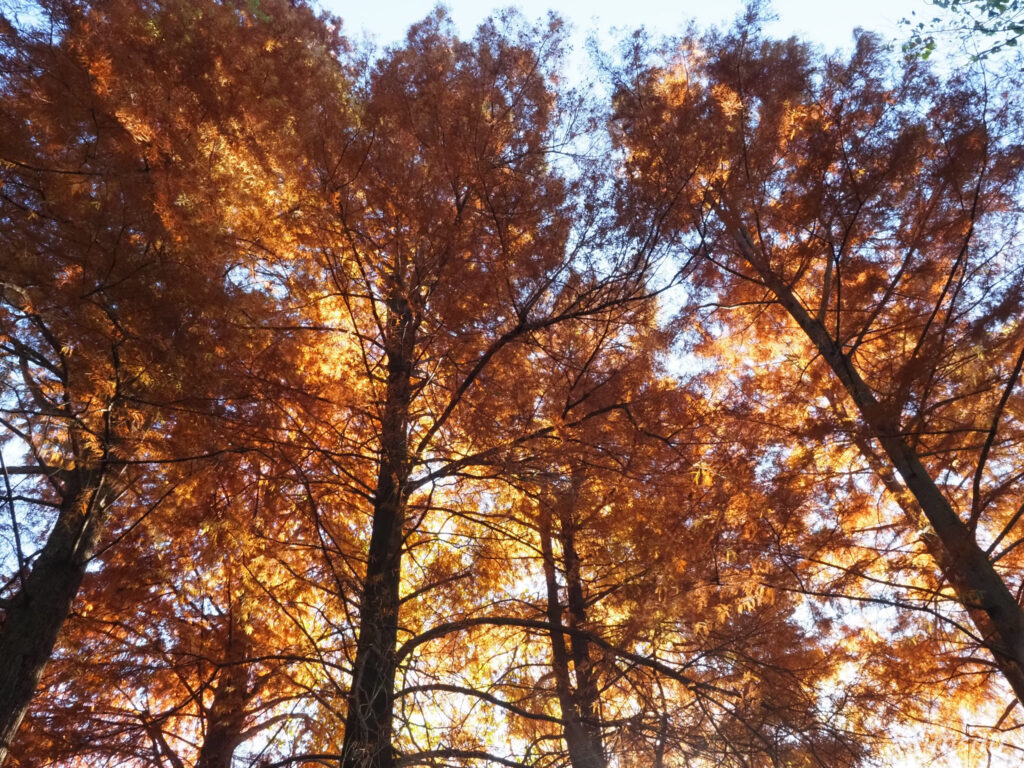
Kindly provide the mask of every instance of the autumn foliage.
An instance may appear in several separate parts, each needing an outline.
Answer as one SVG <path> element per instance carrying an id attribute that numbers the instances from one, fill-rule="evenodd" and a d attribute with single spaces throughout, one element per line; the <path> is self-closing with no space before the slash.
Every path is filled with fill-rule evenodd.
<path id="1" fill-rule="evenodd" d="M 967 767 L 1012 759 L 1024 746 L 1024 635 L 1021 476 L 1024 261 L 1019 257 L 1022 148 L 1019 73 L 940 77 L 920 61 L 901 62 L 868 33 L 845 55 L 764 37 L 756 6 L 731 28 L 657 42 L 637 33 L 601 68 L 602 86 L 578 91 L 564 85 L 565 28 L 555 16 L 536 26 L 509 11 L 462 40 L 440 9 L 412 27 L 402 45 L 375 53 L 349 43 L 336 20 L 297 2 L 49 0 L 34 6 L 0 6 L 0 571 L 0 763 L 15 766 L 517 766 L 856 766 L 941 758 Z"/>

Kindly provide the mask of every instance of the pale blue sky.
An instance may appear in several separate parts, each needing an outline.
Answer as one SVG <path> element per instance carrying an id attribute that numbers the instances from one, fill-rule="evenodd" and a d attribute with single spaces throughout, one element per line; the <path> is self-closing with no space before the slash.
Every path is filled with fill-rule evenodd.
<path id="1" fill-rule="evenodd" d="M 708 0 L 704 2 L 661 0 L 522 0 L 514 4 L 529 18 L 543 17 L 550 8 L 572 22 L 581 37 L 593 28 L 605 30 L 615 26 L 629 28 L 643 25 L 656 32 L 673 32 L 695 17 L 702 25 L 730 21 L 743 8 L 744 0 Z M 923 0 L 818 0 L 776 0 L 771 6 L 779 19 L 770 29 L 773 34 L 806 36 L 832 49 L 849 44 L 853 29 L 859 26 L 891 36 L 906 36 L 897 23 L 913 12 L 930 19 L 935 10 Z M 383 45 L 402 39 L 409 24 L 424 17 L 435 5 L 435 0 L 320 0 L 321 6 L 343 18 L 347 34 L 357 38 L 365 31 Z M 500 0 L 448 0 L 447 6 L 463 34 L 469 34 L 490 11 L 511 4 Z"/>

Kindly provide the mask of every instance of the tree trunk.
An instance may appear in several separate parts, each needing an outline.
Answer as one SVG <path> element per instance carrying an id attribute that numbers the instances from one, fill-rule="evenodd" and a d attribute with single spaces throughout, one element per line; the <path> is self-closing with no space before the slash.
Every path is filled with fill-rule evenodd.
<path id="1" fill-rule="evenodd" d="M 573 634 L 570 640 L 570 652 L 566 648 L 566 638 L 563 630 L 563 611 L 560 598 L 553 546 L 551 511 L 544 508 L 541 512 L 539 529 L 547 590 L 547 617 L 551 628 L 552 665 L 564 730 L 563 734 L 572 768 L 605 768 L 606 764 L 598 715 L 598 693 L 587 641 Z M 581 630 L 586 621 L 585 608 L 571 522 L 567 525 L 576 493 L 571 493 L 555 502 L 561 505 L 559 538 L 566 567 L 569 627 Z M 570 671 L 570 655 L 577 682 L 574 687 Z"/>
<path id="2" fill-rule="evenodd" d="M 853 440 L 869 465 L 892 496 L 904 514 L 904 519 L 913 530 L 925 530 L 920 536 L 930 556 L 935 560 L 944 578 L 953 588 L 958 600 L 968 612 L 972 622 L 979 631 L 986 648 L 991 638 L 995 637 L 996 630 L 988 614 L 976 605 L 963 579 L 950 562 L 945 548 L 927 523 L 927 519 L 913 495 L 898 481 L 890 467 L 886 466 L 863 435 L 854 435 Z M 1018 699 L 1024 694 L 1024 672 L 1018 664 L 1000 664 L 999 668 L 1010 684 Z"/>
<path id="3" fill-rule="evenodd" d="M 371 537 L 360 609 L 356 657 L 349 699 L 341 761 L 342 768 L 390 768 L 394 763 L 392 740 L 394 694 L 397 669 L 396 649 L 403 535 L 408 487 L 408 429 L 415 336 L 413 317 L 407 300 L 393 294 L 389 307 L 385 343 L 388 373 L 386 395 L 381 427 L 381 453 L 374 503 Z"/>
<path id="4" fill-rule="evenodd" d="M 86 565 L 94 553 L 100 529 L 101 504 L 98 498 L 100 483 L 84 470 L 85 479 L 68 477 L 73 485 L 65 495 L 56 523 L 25 581 L 8 604 L 0 636 L 0 766 L 5 762 L 18 729 L 26 713 L 57 640 L 60 630 L 68 616 L 83 579 Z"/>
<path id="5" fill-rule="evenodd" d="M 740 230 L 735 238 L 745 258 L 810 340 L 843 385 L 872 436 L 878 441 L 905 487 L 913 497 L 934 533 L 934 544 L 928 544 L 941 569 L 955 589 L 1019 702 L 1024 706 L 1024 612 L 967 526 L 959 517 L 928 473 L 917 454 L 903 438 L 898 424 L 886 413 L 845 352 L 820 321 L 811 316 L 789 287 L 759 258 L 748 232 Z"/>
<path id="6" fill-rule="evenodd" d="M 230 768 L 234 752 L 241 742 L 245 724 L 245 706 L 248 699 L 246 687 L 247 679 L 245 665 L 240 664 L 236 666 L 229 666 L 222 670 L 214 694 L 214 699 L 207 713 L 207 729 L 195 768 Z"/>
<path id="7" fill-rule="evenodd" d="M 219 670 L 213 700 L 206 712 L 206 732 L 195 768 L 230 768 L 234 752 L 243 739 L 246 719 L 246 708 L 252 695 L 248 661 L 251 650 L 251 638 L 245 631 L 244 623 L 239 615 L 241 607 L 233 604 L 230 608 L 229 638 L 223 667 Z"/>
<path id="8" fill-rule="evenodd" d="M 575 672 L 576 685 L 574 698 L 586 744 L 587 761 L 573 768 L 604 768 L 606 763 L 599 717 L 600 702 L 597 677 L 591 655 L 591 645 L 582 634 L 574 633 L 570 636 L 570 651 Z M 576 550 L 575 537 L 576 526 L 575 515 L 579 486 L 578 473 L 574 471 L 571 492 L 558 508 L 560 521 L 559 531 L 566 581 L 566 611 L 569 627 L 576 630 L 587 629 L 587 613 L 580 567 L 580 559 Z"/>

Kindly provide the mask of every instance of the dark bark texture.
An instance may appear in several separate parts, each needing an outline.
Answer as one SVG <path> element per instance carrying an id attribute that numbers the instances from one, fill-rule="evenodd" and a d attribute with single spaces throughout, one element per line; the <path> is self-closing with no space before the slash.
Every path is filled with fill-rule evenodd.
<path id="1" fill-rule="evenodd" d="M 387 389 L 381 424 L 381 451 L 373 513 L 371 537 L 360 608 L 357 649 L 347 713 L 341 763 L 342 768 L 390 768 L 396 763 L 392 745 L 393 711 L 398 660 L 396 650 L 403 536 L 408 488 L 409 463 L 408 430 L 415 338 L 413 315 L 407 301 L 394 295 L 389 303 L 385 350 L 387 357 Z"/>
<path id="2" fill-rule="evenodd" d="M 575 481 L 571 490 L 559 496 L 556 502 L 557 533 L 552 524 L 552 510 L 542 510 L 539 527 L 547 593 L 547 617 L 551 627 L 552 666 L 563 723 L 564 737 L 572 768 L 605 768 L 606 763 L 599 717 L 599 694 L 593 661 L 590 655 L 590 644 L 585 637 L 586 623 L 586 607 L 580 571 L 580 562 L 575 543 L 574 507 L 578 489 Z M 558 572 L 553 544 L 556 539 L 560 545 L 566 586 L 566 604 L 563 609 L 558 580 Z M 565 633 L 566 622 L 570 631 Z"/>
<path id="3" fill-rule="evenodd" d="M 918 505 L 931 530 L 925 537 L 929 549 L 970 615 L 983 641 L 1019 702 L 1024 703 L 1024 612 L 967 525 L 954 510 L 924 466 L 920 458 L 903 436 L 899 424 L 888 415 L 841 346 L 820 321 L 811 315 L 786 283 L 765 264 L 747 232 L 737 231 L 736 241 L 744 257 L 782 306 L 796 322 L 840 381 L 857 409 L 864 424 L 885 453 L 903 485 Z"/>
<path id="4" fill-rule="evenodd" d="M 31 702 L 64 623 L 81 586 L 86 567 L 96 548 L 103 508 L 98 474 L 85 471 L 66 473 L 66 492 L 54 527 L 21 587 L 9 602 L 0 631 L 0 766 L 6 761 L 18 730 Z"/>

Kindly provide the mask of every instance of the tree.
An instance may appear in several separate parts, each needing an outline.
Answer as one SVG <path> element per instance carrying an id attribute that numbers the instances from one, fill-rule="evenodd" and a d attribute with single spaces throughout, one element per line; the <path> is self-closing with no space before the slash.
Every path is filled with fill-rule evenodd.
<path id="1" fill-rule="evenodd" d="M 873 36 L 863 35 L 849 61 L 821 57 L 799 42 L 764 40 L 754 11 L 732 32 L 687 39 L 661 66 L 635 66 L 617 94 L 617 136 L 627 151 L 633 204 L 657 219 L 695 257 L 693 279 L 709 302 L 737 309 L 728 323 L 754 322 L 762 338 L 775 336 L 793 345 L 819 396 L 829 392 L 826 370 L 841 384 L 841 404 L 854 421 L 833 425 L 861 444 L 904 510 L 901 526 L 916 520 L 921 540 L 975 628 L 975 635 L 1019 700 L 1024 701 L 1022 630 L 1015 547 L 999 549 L 1021 519 L 1014 483 L 1019 471 L 1018 389 L 1024 330 L 1014 319 L 1021 303 L 1022 280 L 1015 209 L 1020 180 L 1020 108 L 1013 89 L 996 96 L 962 75 L 941 81 L 916 62 L 895 69 Z"/>
<path id="2" fill-rule="evenodd" d="M 314 606 L 325 603 L 306 574 L 317 565 L 295 539 L 295 497 L 283 478 L 269 475 L 270 462 L 229 456 L 215 462 L 176 463 L 161 473 L 161 486 L 179 486 L 173 498 L 126 526 L 111 524 L 115 544 L 102 554 L 102 571 L 87 574 L 78 603 L 63 631 L 62 641 L 44 676 L 42 689 L 19 737 L 18 767 L 88 760 L 130 765 L 164 764 L 227 768 L 239 747 L 262 736 L 286 733 L 297 742 L 316 730 L 306 699 L 328 653 L 330 632 L 317 617 Z M 273 742 L 250 752 L 276 756 Z"/>
<path id="3" fill-rule="evenodd" d="M 510 11 L 460 40 L 440 9 L 412 28 L 404 44 L 376 55 L 348 48 L 334 19 L 316 17 L 301 3 L 95 1 L 44 5 L 54 33 L 5 21 L 0 121 L 0 243 L 13 257 L 0 265 L 0 416 L 3 429 L 5 610 L 0 645 L 15 637 L 35 653 L 20 691 L 44 684 L 19 738 L 18 766 L 106 763 L 224 768 L 238 762 L 376 768 L 437 764 L 601 768 L 612 765 L 855 766 L 880 759 L 897 721 L 931 722 L 1001 691 L 994 668 L 1016 688 L 1020 677 L 1006 587 L 1020 588 L 1021 298 L 1015 206 L 1020 162 L 1016 97 L 980 93 L 968 78 L 938 81 L 918 61 L 898 70 L 866 35 L 849 61 L 761 37 L 755 13 L 730 33 L 693 34 L 658 52 L 638 38 L 634 58 L 617 73 L 612 153 L 583 154 L 604 140 L 598 106 L 560 85 L 561 22 L 532 26 Z M 44 600 L 35 584 L 65 573 L 58 600 Z M 9 706 L 8 739 L 24 711 L 26 696 Z M 885 639 L 859 627 L 890 624 Z M 25 626 L 41 614 L 47 635 Z"/>
<path id="4" fill-rule="evenodd" d="M 275 38 L 248 13 L 221 4 L 169 6 L 145 14 L 136 3 L 55 3 L 36 9 L 51 25 L 44 31 L 1 18 L 2 98 L 0 241 L 6 255 L 0 271 L 0 315 L 5 393 L 0 406 L 6 455 L 24 453 L 27 464 L 5 470 L 14 571 L 6 584 L 0 654 L 7 660 L 0 675 L 0 762 L 5 756 L 113 510 L 144 497 L 144 464 L 232 449 L 242 434 L 217 433 L 201 415 L 232 415 L 244 421 L 256 387 L 249 377 L 268 340 L 248 319 L 268 315 L 266 298 L 233 280 L 232 270 L 251 263 L 252 243 L 273 236 L 280 209 L 275 155 L 239 128 L 261 103 L 264 124 L 293 90 L 282 80 L 257 80 L 255 89 L 226 87 L 228 65 L 242 72 L 255 59 L 277 73 L 285 63 L 295 77 L 323 70 L 321 54 L 334 42 L 309 11 L 280 4 L 277 34 L 287 30 L 309 42 L 268 57 Z M 238 39 L 231 58 L 220 55 L 222 39 Z M 206 183 L 192 184 L 201 168 Z M 224 80 L 209 76 L 220 65 Z"/>
<path id="5" fill-rule="evenodd" d="M 952 31 L 963 38 L 974 38 L 974 45 L 977 46 L 977 36 L 991 39 L 982 44 L 981 50 L 973 55 L 979 61 L 1008 48 L 1015 48 L 1024 32 L 1024 5 L 1018 0 L 929 0 L 933 6 L 947 12 L 946 20 L 938 16 L 931 19 L 930 23 L 919 22 L 911 27 L 911 37 L 904 45 L 904 52 L 917 55 L 924 59 L 929 58 L 936 48 L 935 34 Z M 951 28 L 944 28 L 945 23 L 953 24 Z M 910 24 L 909 20 L 903 20 L 903 24 Z"/>
<path id="6" fill-rule="evenodd" d="M 548 29 L 531 29 L 512 16 L 483 24 L 473 41 L 457 40 L 440 13 L 413 27 L 405 47 L 387 53 L 368 75 L 360 92 L 358 119 L 329 133 L 323 165 L 316 167 L 328 202 L 315 251 L 322 280 L 318 302 L 339 333 L 325 362 L 340 385 L 333 415 L 337 442 L 321 446 L 341 458 L 337 472 L 372 509 L 359 608 L 357 643 L 341 761 L 344 766 L 391 766 L 394 760 L 393 732 L 403 565 L 410 536 L 431 509 L 434 489 L 446 479 L 485 472 L 554 431 L 537 417 L 527 391 L 519 389 L 519 375 L 542 339 L 555 326 L 614 311 L 644 294 L 643 265 L 638 259 L 599 267 L 572 252 L 566 180 L 551 169 L 549 150 L 558 140 L 552 75 L 560 44 L 560 24 L 553 20 Z"/>
<path id="7" fill-rule="evenodd" d="M 796 583 L 786 577 L 787 564 L 767 555 L 783 524 L 773 502 L 757 496 L 753 462 L 743 453 L 713 461 L 708 454 L 710 413 L 694 414 L 700 402 L 652 371 L 660 333 L 650 327 L 655 314 L 651 305 L 614 320 L 564 326 L 545 343 L 529 379 L 536 381 L 539 414 L 563 425 L 542 450 L 528 453 L 498 476 L 485 509 L 447 509 L 468 522 L 466 537 L 495 543 L 475 553 L 474 584 L 486 579 L 490 589 L 475 599 L 465 586 L 457 592 L 461 613 L 402 644 L 418 655 L 406 668 L 402 701 L 433 691 L 440 700 L 420 705 L 430 742 L 458 746 L 462 756 L 488 754 L 488 736 L 510 733 L 507 751 L 493 756 L 526 764 L 565 761 L 574 766 L 605 765 L 605 759 L 669 765 L 686 760 L 726 765 L 758 765 L 791 759 L 830 765 L 857 764 L 867 734 L 852 710 L 858 691 L 835 703 L 818 694 L 848 657 L 841 649 L 805 635 L 791 618 Z"/>

